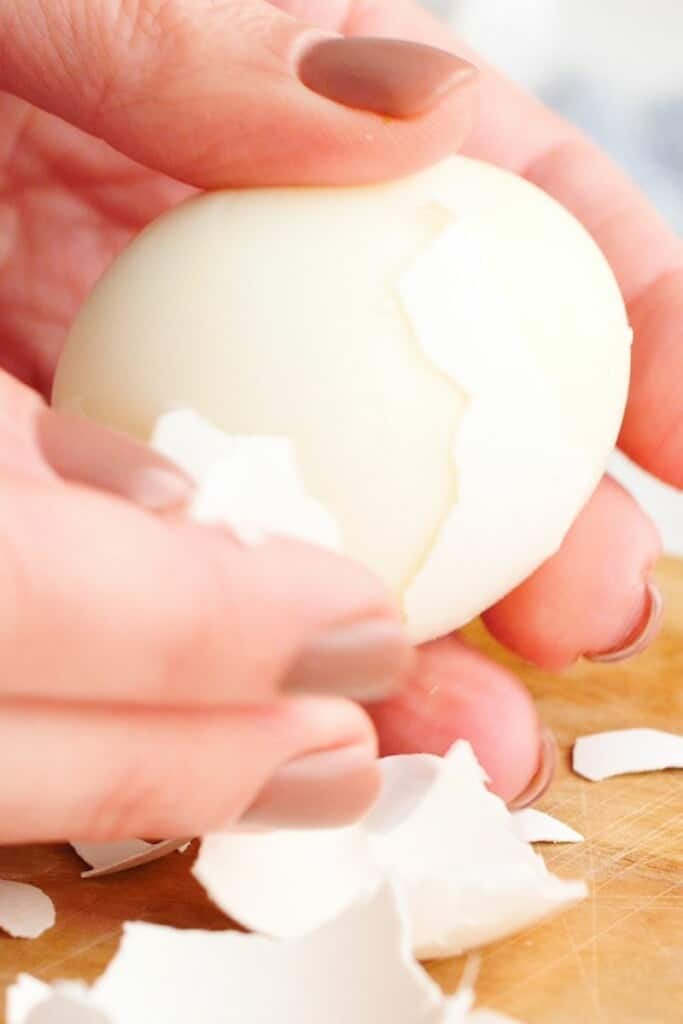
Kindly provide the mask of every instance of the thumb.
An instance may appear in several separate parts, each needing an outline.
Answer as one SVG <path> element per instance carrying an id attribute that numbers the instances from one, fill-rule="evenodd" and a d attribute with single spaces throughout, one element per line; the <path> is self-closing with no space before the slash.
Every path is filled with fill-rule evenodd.
<path id="1" fill-rule="evenodd" d="M 198 186 L 353 183 L 385 179 L 416 170 L 453 151 L 466 137 L 473 115 L 475 70 L 470 64 L 446 52 L 419 44 L 382 39 L 345 38 L 316 29 L 262 0 L 136 0 L 97 0 L 46 5 L 42 0 L 10 0 L 0 6 L 0 86 L 103 139 L 133 159 Z"/>

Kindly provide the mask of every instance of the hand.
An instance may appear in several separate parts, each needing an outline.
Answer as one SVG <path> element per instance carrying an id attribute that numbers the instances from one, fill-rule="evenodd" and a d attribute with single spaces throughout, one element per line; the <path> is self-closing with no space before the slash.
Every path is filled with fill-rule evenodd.
<path id="1" fill-rule="evenodd" d="M 224 534 L 191 526 L 163 512 L 178 505 L 178 478 L 164 499 L 125 466 L 159 470 L 142 478 L 166 477 L 172 467 L 148 464 L 149 454 L 89 427 L 74 465 L 75 435 L 28 390 L 5 376 L 0 394 L 4 446 L 0 599 L 4 609 L 0 805 L 4 840 L 190 833 L 228 825 L 256 801 L 256 813 L 285 822 L 333 806 L 340 821 L 357 815 L 374 792 L 373 735 L 356 705 L 300 698 L 274 699 L 298 662 L 341 696 L 348 674 L 339 670 L 339 642 L 322 646 L 337 668 L 323 674 L 303 653 L 319 637 L 349 623 L 380 622 L 341 639 L 343 658 L 353 657 L 354 677 L 374 674 L 379 657 L 383 688 L 397 683 L 406 656 L 390 605 L 377 585 L 354 566 L 302 546 L 280 542 L 255 550 L 240 549 Z M 9 0 L 0 12 L 0 134 L 1 202 L 0 354 L 7 370 L 46 395 L 66 327 L 95 278 L 130 236 L 196 185 L 371 181 L 416 169 L 459 147 L 471 127 L 473 93 L 461 64 L 428 63 L 423 51 L 404 57 L 398 81 L 376 80 L 371 101 L 389 117 L 345 107 L 344 82 L 305 59 L 319 35 L 312 24 L 360 35 L 405 36 L 464 51 L 439 25 L 409 3 L 281 2 L 308 27 L 262 1 L 212 3 L 109 0 L 77 5 L 61 20 L 39 0 Z M 482 78 L 483 116 L 467 150 L 529 174 L 587 221 L 620 274 L 637 332 L 634 390 L 622 440 L 629 453 L 677 484 L 683 480 L 681 413 L 667 384 L 678 379 L 676 306 L 683 262 L 680 246 L 616 169 L 554 116 L 487 69 Z M 646 612 L 645 580 L 659 549 L 654 529 L 617 485 L 605 481 L 568 538 L 565 550 L 487 616 L 490 628 L 512 648 L 548 668 L 621 646 Z M 383 750 L 443 749 L 459 735 L 471 739 L 500 793 L 509 799 L 523 790 L 539 764 L 539 725 L 530 699 L 512 676 L 453 638 L 426 647 L 409 690 L 373 711 Z M 277 776 L 280 767 L 312 751 L 339 751 L 335 767 L 314 758 Z M 304 55 L 308 88 L 296 77 L 296 54 Z M 148 510 L 107 495 L 106 490 L 134 499 Z"/>
<path id="2" fill-rule="evenodd" d="M 364 811 L 377 793 L 376 738 L 359 704 L 336 698 L 371 696 L 396 687 L 412 656 L 395 613 L 378 583 L 349 562 L 306 545 L 274 540 L 257 547 L 244 547 L 225 532 L 192 525 L 181 512 L 192 486 L 174 467 L 139 444 L 86 421 L 48 411 L 37 395 L 0 373 L 0 585 L 2 672 L 0 687 L 0 842 L 73 838 L 110 839 L 138 834 L 161 837 L 224 828 L 233 823 L 303 825 L 348 823 Z"/>

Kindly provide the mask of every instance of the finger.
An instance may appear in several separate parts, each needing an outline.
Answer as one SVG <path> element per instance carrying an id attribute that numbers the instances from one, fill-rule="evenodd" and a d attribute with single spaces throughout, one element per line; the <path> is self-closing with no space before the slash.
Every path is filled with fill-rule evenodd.
<path id="1" fill-rule="evenodd" d="M 311 24 L 336 31 L 342 31 L 352 5 L 353 0 L 270 0 L 273 6 Z"/>
<path id="2" fill-rule="evenodd" d="M 162 519 L 94 491 L 49 481 L 3 482 L 0 515 L 0 697 L 23 696 L 202 706 L 269 701 L 276 693 L 312 691 L 373 698 L 397 687 L 412 655 L 396 613 L 381 585 L 362 568 L 315 547 L 276 539 L 251 548 L 238 543 L 225 531 L 192 525 L 174 517 Z"/>
<path id="3" fill-rule="evenodd" d="M 579 131 L 492 68 L 444 26 L 410 0 L 385 0 L 372 4 L 358 0 L 346 10 L 346 29 L 353 34 L 400 36 L 456 51 L 480 66 L 480 115 L 463 151 L 522 174 L 557 199 L 583 222 L 607 257 L 619 281 L 635 332 L 631 392 L 620 439 L 623 449 L 648 470 L 678 487 L 683 487 L 683 423 L 679 383 L 683 376 L 683 241 L 671 230 L 636 186 L 600 149 L 588 141 Z"/>
<path id="4" fill-rule="evenodd" d="M 194 835 L 227 829 L 237 824 L 277 827 L 326 827 L 350 823 L 367 810 L 378 790 L 375 737 L 370 723 L 357 705 L 338 701 L 300 699 L 258 708 L 195 710 L 173 710 L 63 705 L 34 702 L 4 702 L 0 719 L 0 842 L 15 843 L 73 838 L 104 842 L 134 836 Z"/>
<path id="5" fill-rule="evenodd" d="M 179 467 L 149 447 L 121 433 L 110 430 L 86 418 L 45 408 L 36 415 L 33 423 L 36 445 L 45 460 L 58 477 L 111 493 L 152 511 L 165 512 L 182 509 L 190 499 L 193 491 L 193 482 Z"/>
<path id="6" fill-rule="evenodd" d="M 404 43 L 344 41 L 294 18 L 264 0 L 180 0 L 126 4 L 98 0 L 97 4 L 47 5 L 38 0 L 0 4 L 0 86 L 98 136 L 140 162 L 199 186 L 329 183 L 383 180 L 427 165 L 459 146 L 469 129 L 474 111 L 473 68 L 449 54 Z"/>
<path id="7" fill-rule="evenodd" d="M 654 638 L 657 624 L 652 615 L 651 572 L 660 552 L 660 541 L 656 528 L 628 493 L 610 478 L 604 478 L 592 498 L 570 530 L 559 552 L 524 582 L 484 615 L 485 624 L 498 640 L 529 661 L 549 669 L 561 669 L 583 656 L 611 654 L 611 660 L 635 654 Z"/>
<path id="8" fill-rule="evenodd" d="M 637 342 L 634 346 L 632 358 L 632 380 L 628 403 L 619 441 L 621 448 L 633 459 L 654 474 L 679 488 L 683 488 L 683 412 L 681 408 L 682 395 L 680 382 L 683 378 L 683 254 L 671 260 L 672 270 L 654 276 L 649 284 L 634 294 L 628 309 Z"/>
<path id="9" fill-rule="evenodd" d="M 368 708 L 378 733 L 382 755 L 427 752 L 443 756 L 457 739 L 467 739 L 491 780 L 491 788 L 508 802 L 519 796 L 538 772 L 542 732 L 534 705 L 528 693 L 512 674 L 454 636 L 428 644 L 420 649 L 418 663 L 410 683 L 399 696 Z"/>
<path id="10" fill-rule="evenodd" d="M 50 472 L 34 441 L 34 426 L 36 418 L 44 408 L 44 403 L 37 393 L 32 389 L 18 381 L 8 373 L 0 369 L 0 432 L 3 442 L 0 446 L 0 474 L 13 475 L 28 479 L 49 479 Z"/>
<path id="11" fill-rule="evenodd" d="M 0 370 L 0 430 L 6 442 L 0 449 L 0 470 L 18 479 L 49 480 L 60 478 L 108 492 L 155 512 L 179 511 L 188 503 L 193 491 L 193 483 L 179 467 L 148 446 L 122 433 L 107 429 L 86 418 L 49 409 L 35 391 Z"/>

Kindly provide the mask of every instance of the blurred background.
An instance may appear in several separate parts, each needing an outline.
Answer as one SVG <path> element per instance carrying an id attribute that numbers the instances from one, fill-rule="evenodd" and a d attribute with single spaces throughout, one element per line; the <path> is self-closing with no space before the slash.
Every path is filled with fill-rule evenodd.
<path id="1" fill-rule="evenodd" d="M 422 0 L 433 11 L 451 22 L 464 37 L 506 72 L 576 124 L 601 145 L 631 174 L 679 234 L 683 232 L 683 0 L 508 0 Z M 610 470 L 633 493 L 659 524 L 667 552 L 683 556 L 683 494 L 657 482 L 616 452 Z"/>

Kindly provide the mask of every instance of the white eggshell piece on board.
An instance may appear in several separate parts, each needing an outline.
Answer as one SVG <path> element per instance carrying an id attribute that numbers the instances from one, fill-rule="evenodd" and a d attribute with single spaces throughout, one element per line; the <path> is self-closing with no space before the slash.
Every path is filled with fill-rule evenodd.
<path id="1" fill-rule="evenodd" d="M 445 759 L 420 754 L 382 759 L 383 787 L 377 804 L 362 824 L 322 835 L 312 832 L 235 833 L 205 838 L 193 871 L 210 896 L 226 914 L 253 929 L 278 937 L 296 936 L 333 918 L 345 902 L 360 898 L 380 875 L 392 881 L 407 909 L 413 951 L 418 958 L 449 957 L 506 936 L 586 896 L 582 882 L 564 882 L 549 874 L 541 857 L 517 836 L 506 806 L 486 789 L 482 772 L 468 744 L 459 742 Z"/>
<path id="2" fill-rule="evenodd" d="M 22 974 L 14 984 L 7 989 L 6 1008 L 7 1024 L 120 1024 L 117 1019 L 108 1015 L 93 1005 L 93 998 L 90 989 L 78 982 L 59 982 L 51 986 L 29 975 Z"/>
<path id="3" fill-rule="evenodd" d="M 339 530 L 332 516 L 306 493 L 296 462 L 293 443 L 286 437 L 230 437 L 191 410 L 175 410 L 163 415 L 156 423 L 151 443 L 154 448 L 177 463 L 197 481 L 198 488 L 189 511 L 190 517 L 199 522 L 228 525 L 244 544 L 260 544 L 270 535 L 288 536 L 335 550 L 340 548 Z"/>
<path id="4" fill-rule="evenodd" d="M 493 1011 L 482 1008 L 473 1011 L 467 1019 L 467 1024 L 520 1024 L 522 1023 L 506 1015 Z"/>
<path id="5" fill-rule="evenodd" d="M 392 889 L 385 885 L 363 901 L 357 902 L 321 929 L 301 938 L 283 942 L 257 936 L 226 932 L 177 931 L 148 924 L 127 924 L 119 954 L 94 988 L 97 1003 L 113 1011 L 124 1024 L 147 1024 L 151 1021 L 179 1024 L 195 1021 L 202 1024 L 220 1024 L 229 1019 L 246 1024 L 269 1024 L 278 1019 L 307 1024 L 375 1024 L 381 1018 L 396 1024 L 437 1024 L 445 1001 L 437 987 L 412 959 Z"/>
<path id="6" fill-rule="evenodd" d="M 231 438 L 289 438 L 304 494 L 335 522 L 343 552 L 374 570 L 403 603 L 411 636 L 419 642 L 449 631 L 500 598 L 554 551 L 599 479 L 618 433 L 628 386 L 631 336 L 621 295 L 607 263 L 585 230 L 566 210 L 532 185 L 500 169 L 456 156 L 407 179 L 367 187 L 234 190 L 197 197 L 170 212 L 143 232 L 104 275 L 77 318 L 57 370 L 53 401 L 147 440 L 158 417 L 175 408 L 193 409 Z M 287 514 L 287 527 L 303 511 Z"/>
<path id="7" fill-rule="evenodd" d="M 79 857 L 89 865 L 91 869 L 97 870 L 126 862 L 132 858 L 136 858 L 149 852 L 153 844 L 144 840 L 133 838 L 133 839 L 110 842 L 88 842 L 72 841 L 70 844 Z"/>
<path id="8" fill-rule="evenodd" d="M 363 830 L 353 826 L 345 829 L 306 831 L 303 842 L 301 832 L 282 830 L 206 836 L 202 841 L 199 854 L 192 871 L 211 899 L 245 927 L 268 935 L 294 937 L 309 933 L 340 913 L 356 900 L 377 887 L 382 875 Z M 305 879 L 305 889 L 294 882 L 293 867 L 294 863 L 301 882 Z"/>
<path id="9" fill-rule="evenodd" d="M 125 871 L 163 858 L 176 851 L 183 852 L 188 843 L 188 839 L 166 840 L 150 843 L 139 838 L 108 843 L 73 842 L 70 844 L 80 858 L 90 865 L 90 869 L 81 873 L 81 878 L 96 878 Z"/>
<path id="10" fill-rule="evenodd" d="M 559 843 L 575 843 L 584 841 L 584 836 L 555 817 L 534 808 L 525 808 L 518 811 L 512 812 L 512 820 L 516 832 L 521 839 L 530 843 L 542 842 Z"/>
<path id="11" fill-rule="evenodd" d="M 0 932 L 4 932 L 13 937 L 32 939 L 37 938 L 55 924 L 55 908 L 50 898 L 38 887 L 23 882 L 0 880 Z"/>
<path id="12" fill-rule="evenodd" d="M 189 1024 L 224 1024 L 229 1021 L 244 1024 L 294 1024 L 375 1024 L 382 1020 L 400 1024 L 478 1024 L 483 1011 L 470 1012 L 474 999 L 473 991 L 464 988 L 448 999 L 411 956 L 403 913 L 394 891 L 385 883 L 349 907 L 333 921 L 305 937 L 280 941 L 241 933 L 180 930 L 145 923 L 126 923 L 118 952 L 101 978 L 89 989 L 77 983 L 65 982 L 50 986 L 24 974 L 7 991 L 7 1024 Z"/>
<path id="13" fill-rule="evenodd" d="M 585 897 L 586 888 L 583 882 L 565 882 L 549 873 L 542 858 L 517 837 L 505 804 L 485 788 L 485 777 L 468 743 L 457 743 L 445 759 L 434 758 L 432 781 L 412 810 L 399 822 L 391 825 L 393 794 L 402 792 L 414 770 L 410 756 L 390 758 L 388 782 L 367 822 L 373 848 L 388 877 L 400 886 L 410 921 L 414 951 L 420 959 L 451 956 L 472 949 L 513 933 Z"/>
<path id="14" fill-rule="evenodd" d="M 581 737 L 576 741 L 573 750 L 573 770 L 579 775 L 592 781 L 600 781 L 619 775 L 673 769 L 683 769 L 683 736 L 655 729 L 636 728 L 605 732 Z"/>

